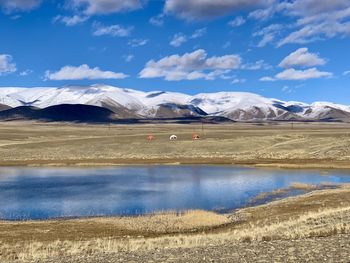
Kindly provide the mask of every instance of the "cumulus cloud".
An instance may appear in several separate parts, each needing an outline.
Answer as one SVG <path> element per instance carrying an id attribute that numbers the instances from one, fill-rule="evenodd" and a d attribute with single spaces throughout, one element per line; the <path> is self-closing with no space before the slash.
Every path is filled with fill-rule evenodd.
<path id="1" fill-rule="evenodd" d="M 134 47 L 138 47 L 146 45 L 149 41 L 148 39 L 133 39 L 129 41 L 128 44 L 129 46 Z"/>
<path id="2" fill-rule="evenodd" d="M 343 76 L 345 76 L 350 75 L 350 70 L 348 71 L 343 72 Z"/>
<path id="3" fill-rule="evenodd" d="M 163 26 L 164 22 L 164 14 L 162 13 L 158 15 L 150 18 L 149 21 L 149 23 L 155 26 Z"/>
<path id="4" fill-rule="evenodd" d="M 228 78 L 227 74 L 231 72 L 232 70 L 240 68 L 241 64 L 241 56 L 233 54 L 229 55 L 208 57 L 206 50 L 200 49 L 190 53 L 186 53 L 183 55 L 178 55 L 178 54 L 165 57 L 157 61 L 151 60 L 147 63 L 145 67 L 139 74 L 140 78 L 163 78 L 169 81 L 188 80 L 201 79 L 212 80 L 218 78 Z"/>
<path id="5" fill-rule="evenodd" d="M 55 72 L 46 71 L 45 74 L 45 80 L 79 80 L 88 79 L 92 80 L 101 79 L 123 79 L 129 77 L 126 74 L 109 71 L 103 71 L 98 68 L 99 67 L 91 68 L 85 64 L 84 64 L 77 67 L 73 66 L 65 66 L 63 67 L 59 70 Z"/>
<path id="6" fill-rule="evenodd" d="M 282 72 L 277 74 L 275 77 L 280 80 L 303 80 L 319 78 L 328 77 L 332 77 L 333 74 L 329 72 L 320 71 L 315 68 L 312 68 L 304 70 L 298 70 L 292 68 L 288 69 L 287 69 Z"/>
<path id="7" fill-rule="evenodd" d="M 96 22 L 93 25 L 93 35 L 96 36 L 100 36 L 107 35 L 115 37 L 124 37 L 129 36 L 131 32 L 133 29 L 133 27 L 124 27 L 120 25 L 116 25 L 104 26 L 103 24 Z"/>
<path id="8" fill-rule="evenodd" d="M 305 48 L 300 48 L 297 50 L 293 52 L 283 59 L 279 65 L 281 67 L 286 68 L 290 68 L 296 66 L 309 67 L 323 65 L 326 63 L 325 59 L 321 58 L 320 58 L 318 54 L 308 52 L 308 48 L 303 47 Z"/>
<path id="9" fill-rule="evenodd" d="M 37 7 L 41 4 L 42 0 L 0 0 L 0 6 L 5 12 L 10 13 L 16 11 L 29 11 Z"/>
<path id="10" fill-rule="evenodd" d="M 87 16 L 78 16 L 80 15 L 66 16 L 59 15 L 53 18 L 53 22 L 56 23 L 58 22 L 66 25 L 67 26 L 74 26 L 85 22 L 90 18 Z"/>
<path id="11" fill-rule="evenodd" d="M 222 16 L 239 11 L 245 9 L 249 9 L 270 4 L 271 0 L 265 1 L 267 0 L 218 0 L 214 1 L 208 0 L 166 0 L 165 3 L 164 12 L 169 14 L 173 14 L 183 19 L 188 20 L 197 20 L 210 19 Z"/>
<path id="12" fill-rule="evenodd" d="M 11 55 L 5 54 L 0 54 L 0 76 L 12 73 L 17 71 L 16 65 L 17 64 L 13 63 L 13 59 Z"/>
<path id="13" fill-rule="evenodd" d="M 132 11 L 143 7 L 143 0 L 68 0 L 70 1 L 70 5 L 74 8 L 81 8 L 86 15 L 89 15 L 108 14 L 121 12 Z"/>
<path id="14" fill-rule="evenodd" d="M 320 71 L 316 68 L 312 68 L 304 70 L 297 70 L 293 68 L 289 68 L 275 75 L 275 77 L 264 77 L 259 80 L 261 81 L 265 81 L 286 80 L 305 80 L 312 79 L 325 78 L 329 78 L 333 76 L 334 75 L 330 72 Z"/>
<path id="15" fill-rule="evenodd" d="M 245 25 L 246 20 L 241 16 L 236 17 L 233 21 L 232 19 L 228 24 L 229 26 L 234 27 L 238 27 L 243 25 L 244 23 Z"/>
<path id="16" fill-rule="evenodd" d="M 176 33 L 173 37 L 169 44 L 172 46 L 177 47 L 181 46 L 183 43 L 187 42 L 188 39 L 187 36 L 182 33 Z"/>

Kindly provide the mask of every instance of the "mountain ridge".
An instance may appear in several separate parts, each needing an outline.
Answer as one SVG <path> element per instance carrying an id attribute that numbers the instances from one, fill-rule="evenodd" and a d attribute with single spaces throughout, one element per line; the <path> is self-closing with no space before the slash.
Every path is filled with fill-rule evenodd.
<path id="1" fill-rule="evenodd" d="M 145 92 L 131 89 L 126 89 L 105 85 L 44 87 L 40 88 L 20 88 L 14 87 L 0 88 L 0 99 L 1 111 L 23 106 L 28 106 L 43 109 L 58 105 L 85 105 L 101 107 L 113 112 L 115 118 L 151 119 L 162 118 L 201 117 L 205 116 L 222 117 L 237 121 L 287 121 L 291 120 L 310 121 L 350 121 L 350 106 L 326 102 L 315 102 L 311 104 L 292 101 L 284 101 L 272 98 L 267 98 L 257 94 L 245 92 L 232 92 L 200 93 L 192 96 L 184 93 L 160 91 Z"/>

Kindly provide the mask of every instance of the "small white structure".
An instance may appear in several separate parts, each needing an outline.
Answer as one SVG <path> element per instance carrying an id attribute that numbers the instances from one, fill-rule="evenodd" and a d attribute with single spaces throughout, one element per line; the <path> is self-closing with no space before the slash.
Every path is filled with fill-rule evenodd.
<path id="1" fill-rule="evenodd" d="M 175 135 L 171 135 L 169 139 L 171 140 L 169 141 L 176 141 L 177 140 L 177 136 Z"/>

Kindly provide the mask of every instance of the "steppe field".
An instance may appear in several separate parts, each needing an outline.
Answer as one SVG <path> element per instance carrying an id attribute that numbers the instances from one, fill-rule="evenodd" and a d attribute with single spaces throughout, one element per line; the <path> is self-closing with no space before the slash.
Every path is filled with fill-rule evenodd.
<path id="1" fill-rule="evenodd" d="M 105 165 L 162 163 L 169 164 L 181 163 L 186 164 L 228 164 L 274 166 L 297 168 L 350 168 L 350 123 L 243 123 L 221 124 L 155 124 L 133 125 L 118 125 L 52 124 L 25 122 L 3 122 L 0 126 L 0 165 L 55 165 L 59 166 L 76 165 L 88 165 L 92 166 Z M 178 136 L 178 141 L 170 142 L 168 137 L 173 134 Z M 193 133 L 198 133 L 201 138 L 196 141 L 191 140 Z M 150 142 L 146 139 L 148 135 L 153 135 L 155 139 Z"/>
<path id="2" fill-rule="evenodd" d="M 167 212 L 135 217 L 115 217 L 16 222 L 0 221 L 0 262 L 63 262 L 67 263 L 142 262 L 350 262 L 350 185 L 333 185 L 330 189 L 320 189 L 311 185 L 295 185 L 294 187 L 305 190 L 305 194 L 271 202 L 260 206 L 244 208 L 227 214 L 202 211 Z M 350 169 L 350 124 L 338 123 L 268 123 L 261 124 L 247 123 L 190 125 L 168 124 L 121 125 L 54 124 L 26 122 L 9 122 L 0 124 L 0 166 L 96 166 L 134 164 L 224 164 L 292 168 Z M 175 133 L 179 140 L 170 142 L 168 137 Z M 192 133 L 200 134 L 200 140 L 192 141 Z M 153 135 L 155 140 L 148 142 L 147 135 Z"/>

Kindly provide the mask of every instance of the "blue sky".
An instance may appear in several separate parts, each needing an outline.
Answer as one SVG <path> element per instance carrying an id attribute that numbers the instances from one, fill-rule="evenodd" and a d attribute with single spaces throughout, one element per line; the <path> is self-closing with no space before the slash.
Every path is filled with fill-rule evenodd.
<path id="1" fill-rule="evenodd" d="M 245 91 L 286 100 L 295 100 L 307 102 L 318 101 L 331 101 L 350 105 L 350 0 L 217 0 L 68 0 L 0 0 L 0 86 L 21 86 L 25 87 L 44 86 L 85 85 L 99 83 L 148 91 L 153 90 L 177 91 L 192 94 L 203 92 L 232 91 Z"/>

